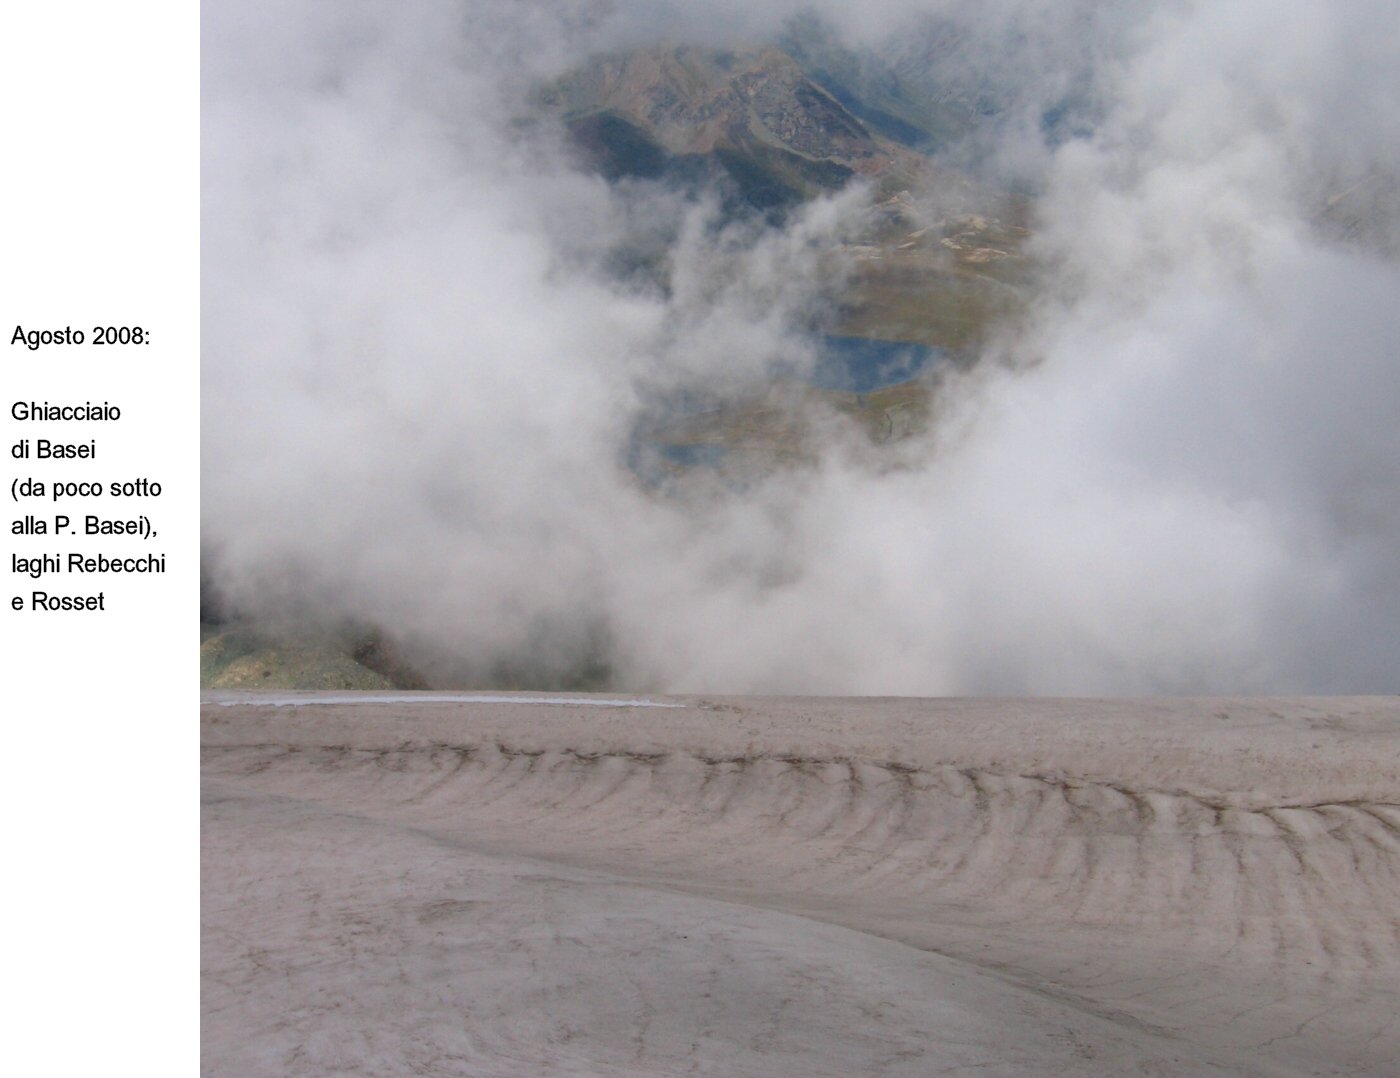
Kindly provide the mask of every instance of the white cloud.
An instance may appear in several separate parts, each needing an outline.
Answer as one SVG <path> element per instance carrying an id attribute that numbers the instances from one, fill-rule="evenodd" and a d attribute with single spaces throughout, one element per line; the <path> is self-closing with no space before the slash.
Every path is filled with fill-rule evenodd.
<path id="1" fill-rule="evenodd" d="M 206 11 L 204 518 L 215 576 L 237 602 L 266 611 L 282 605 L 379 624 L 409 643 L 420 660 L 483 675 L 501 661 L 557 672 L 602 647 L 622 688 L 881 693 L 1034 692 L 1395 691 L 1400 627 L 1400 363 L 1400 272 L 1380 254 L 1330 241 L 1314 224 L 1319 207 L 1359 178 L 1400 168 L 1393 20 L 1382 3 L 1124 4 L 1077 11 L 1058 4 L 899 4 L 859 27 L 834 4 L 825 13 L 875 45 L 930 10 L 974 28 L 975 55 L 1023 65 L 1006 76 L 1051 98 L 1072 78 L 1089 78 L 1101 114 L 1094 135 L 1047 149 L 1024 124 L 1003 129 L 1043 171 L 1037 246 L 1055 272 L 1012 369 L 978 370 L 955 390 L 956 408 L 907 469 L 873 473 L 834 440 L 825 465 L 701 507 L 653 497 L 628 472 L 623 457 L 640 393 L 698 376 L 738 379 L 801 347 L 789 332 L 805 313 L 819 238 L 837 231 L 850 201 L 837 200 L 752 243 L 718 240 L 700 208 L 614 191 L 573 169 L 549 134 L 515 126 L 514 95 L 535 76 L 564 70 L 584 49 L 722 27 L 747 34 L 773 27 L 797 5 L 600 5 L 300 3 Z M 677 226 L 675 287 L 668 297 L 626 290 L 593 269 L 639 213 Z M 1382 199 L 1369 226 L 1380 234 L 1397 224 Z"/>

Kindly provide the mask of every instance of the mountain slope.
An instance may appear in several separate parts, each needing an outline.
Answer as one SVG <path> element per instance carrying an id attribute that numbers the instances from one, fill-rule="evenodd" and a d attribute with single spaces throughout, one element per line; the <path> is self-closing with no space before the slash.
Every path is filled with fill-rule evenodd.
<path id="1" fill-rule="evenodd" d="M 831 93 L 806 76 L 795 60 L 775 47 L 725 51 L 693 47 L 657 46 L 601 57 L 540 92 L 539 103 L 563 118 L 581 149 L 604 176 L 727 180 L 747 204 L 765 209 L 790 205 L 825 191 L 838 189 L 855 176 L 867 176 L 892 189 L 910 185 L 926 166 L 921 156 L 870 129 Z"/>

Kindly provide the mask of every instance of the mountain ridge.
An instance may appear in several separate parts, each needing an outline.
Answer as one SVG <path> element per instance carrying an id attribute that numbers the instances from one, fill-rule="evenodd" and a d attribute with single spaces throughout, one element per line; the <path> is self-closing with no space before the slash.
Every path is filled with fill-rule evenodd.
<path id="1" fill-rule="evenodd" d="M 809 77 L 789 54 L 772 45 L 725 51 L 686 45 L 655 45 L 601 56 L 539 91 L 536 103 L 560 117 L 589 163 L 611 180 L 623 177 L 701 179 L 723 177 L 733 184 L 744 201 L 760 209 L 782 208 L 839 188 L 857 176 L 872 179 L 889 193 L 916 183 L 928 168 L 923 155 L 871 129 L 831 92 Z"/>

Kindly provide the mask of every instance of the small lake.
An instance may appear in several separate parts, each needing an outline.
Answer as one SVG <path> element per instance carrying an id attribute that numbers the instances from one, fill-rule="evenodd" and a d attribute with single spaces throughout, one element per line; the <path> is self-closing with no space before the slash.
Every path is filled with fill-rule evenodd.
<path id="1" fill-rule="evenodd" d="M 948 356 L 944 349 L 914 343 L 822 334 L 816 338 L 816 360 L 811 368 L 803 371 L 787 365 L 772 370 L 772 376 L 796 380 L 819 389 L 862 395 L 910 381 Z M 695 389 L 677 389 L 655 398 L 649 435 L 634 431 L 625 457 L 630 470 L 650 486 L 664 483 L 675 474 L 672 469 L 724 469 L 736 462 L 729 446 L 715 442 L 668 440 L 667 423 L 712 411 L 723 412 L 725 397 Z"/>
<path id="2" fill-rule="evenodd" d="M 817 361 L 806 381 L 817 388 L 862 394 L 910 381 L 946 355 L 943 349 L 915 343 L 878 340 L 870 338 L 824 335 L 820 339 Z"/>
<path id="3" fill-rule="evenodd" d="M 690 467 L 700 466 L 715 467 L 722 465 L 729 452 L 728 447 L 720 444 L 704 443 L 677 444 L 673 443 L 660 443 L 656 447 L 667 461 L 683 466 Z"/>

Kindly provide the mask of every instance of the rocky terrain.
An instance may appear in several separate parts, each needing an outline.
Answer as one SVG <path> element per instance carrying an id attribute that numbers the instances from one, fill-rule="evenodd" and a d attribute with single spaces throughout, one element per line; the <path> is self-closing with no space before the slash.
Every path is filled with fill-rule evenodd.
<path id="1" fill-rule="evenodd" d="M 561 115 L 592 164 L 607 176 L 722 178 L 740 199 L 761 210 L 791 206 L 824 191 L 834 191 L 856 176 L 872 178 L 894 191 L 917 181 L 926 164 L 921 156 L 870 129 L 829 92 L 807 77 L 795 60 L 776 48 L 723 51 L 681 46 L 656 46 L 596 59 L 584 69 L 539 92 L 540 105 Z"/>

